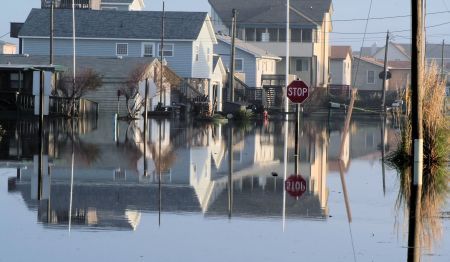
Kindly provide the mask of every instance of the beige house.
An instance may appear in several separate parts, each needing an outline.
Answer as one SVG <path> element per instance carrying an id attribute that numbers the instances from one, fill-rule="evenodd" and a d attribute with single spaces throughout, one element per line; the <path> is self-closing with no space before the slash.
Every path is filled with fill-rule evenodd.
<path id="1" fill-rule="evenodd" d="M 303 0 L 290 2 L 290 74 L 302 79 L 310 85 L 324 87 L 328 85 L 330 48 L 329 44 L 330 34 L 332 27 L 331 17 L 333 13 L 332 0 Z M 276 74 L 284 75 L 286 71 L 286 1 L 282 0 L 209 0 L 212 19 L 216 32 L 228 33 L 231 26 L 231 16 L 233 7 L 239 11 L 238 24 L 238 38 L 272 54 L 281 57 L 282 61 L 277 63 Z"/>
<path id="2" fill-rule="evenodd" d="M 17 48 L 15 44 L 6 42 L 0 40 L 0 54 L 16 54 L 16 52 Z"/>

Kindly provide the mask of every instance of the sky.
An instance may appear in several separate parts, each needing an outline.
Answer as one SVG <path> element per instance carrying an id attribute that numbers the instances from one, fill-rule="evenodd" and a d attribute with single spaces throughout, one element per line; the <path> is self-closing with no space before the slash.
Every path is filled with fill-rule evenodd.
<path id="1" fill-rule="evenodd" d="M 390 34 L 396 42 L 410 42 L 410 4 L 411 0 L 373 0 L 370 18 L 377 18 L 397 16 L 407 16 L 387 19 L 373 19 L 369 20 L 364 46 L 369 46 L 375 43 L 379 46 L 384 46 L 386 31 L 389 30 L 394 33 Z M 366 22 L 358 20 L 356 21 L 344 21 L 342 20 L 361 19 L 367 17 L 371 0 L 333 0 L 334 13 L 332 17 L 333 21 L 333 33 L 331 33 L 331 40 L 333 45 L 350 45 L 355 49 L 362 45 L 364 31 Z M 444 38 L 450 44 L 450 0 L 427 0 L 427 14 L 426 25 L 430 28 L 427 28 L 427 41 L 433 43 L 441 43 Z M 16 39 L 11 39 L 7 36 L 1 37 L 9 32 L 9 22 L 24 22 L 31 8 L 40 8 L 40 0 L 15 0 L 13 1 L 2 1 L 2 8 L 0 11 L 0 40 L 16 43 Z M 165 0 L 166 10 L 173 11 L 211 11 L 207 0 Z M 162 0 L 144 0 L 146 6 L 145 10 L 162 10 Z M 442 12 L 437 15 L 436 12 Z M 440 25 L 444 23 L 448 24 Z"/>

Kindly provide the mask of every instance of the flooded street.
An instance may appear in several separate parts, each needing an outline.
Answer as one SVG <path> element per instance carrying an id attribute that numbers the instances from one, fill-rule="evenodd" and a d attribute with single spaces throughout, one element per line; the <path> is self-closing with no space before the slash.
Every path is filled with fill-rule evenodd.
<path id="1" fill-rule="evenodd" d="M 39 169 L 39 140 L 37 122 L 22 120 L 0 120 L 0 125 L 5 131 L 0 140 L 0 205 L 3 215 L 0 225 L 1 261 L 241 261 L 407 261 L 408 243 L 408 211 L 401 199 L 402 181 L 396 171 L 383 164 L 382 157 L 396 148 L 399 137 L 399 127 L 389 119 L 385 122 L 379 117 L 352 119 L 348 133 L 343 133 L 344 117 L 335 116 L 331 122 L 327 117 L 302 119 L 299 141 L 299 172 L 306 182 L 304 192 L 298 197 L 286 187 L 285 181 L 295 174 L 295 122 L 270 121 L 237 125 L 161 120 L 150 120 L 146 139 L 141 122 L 131 123 L 120 121 L 116 127 L 112 116 L 73 122 L 62 120 L 48 120 L 44 133 L 41 173 Z M 450 254 L 450 227 L 448 194 L 440 192 L 442 202 L 433 202 L 433 207 L 423 206 L 425 218 L 419 234 L 423 242 L 420 252 L 424 261 L 448 261 Z"/>

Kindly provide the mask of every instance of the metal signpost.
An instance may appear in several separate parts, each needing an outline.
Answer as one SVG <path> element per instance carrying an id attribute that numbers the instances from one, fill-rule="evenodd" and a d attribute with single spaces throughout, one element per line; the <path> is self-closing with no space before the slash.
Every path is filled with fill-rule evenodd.
<path id="1" fill-rule="evenodd" d="M 299 169 L 299 147 L 300 113 L 300 106 L 309 96 L 309 89 L 308 85 L 304 82 L 300 80 L 296 80 L 291 83 L 287 86 L 287 97 L 291 102 L 296 104 L 296 115 L 295 142 L 295 174 L 288 178 L 285 182 L 285 188 L 288 193 L 292 196 L 296 197 L 300 197 L 304 193 L 306 189 L 306 181 L 300 176 Z"/>

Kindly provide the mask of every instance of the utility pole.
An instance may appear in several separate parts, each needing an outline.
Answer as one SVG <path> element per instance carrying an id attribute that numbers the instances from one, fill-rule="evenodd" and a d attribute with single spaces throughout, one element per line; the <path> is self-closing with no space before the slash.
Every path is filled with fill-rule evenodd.
<path id="1" fill-rule="evenodd" d="M 287 98 L 287 87 L 289 84 L 290 61 L 290 0 L 287 0 L 286 21 L 286 66 L 285 64 L 286 69 L 285 84 L 285 89 L 284 93 L 285 101 L 284 107 L 286 115 L 286 119 L 288 119 L 288 115 L 287 114 L 289 110 L 289 102 Z"/>
<path id="2" fill-rule="evenodd" d="M 413 39 L 412 48 L 412 74 L 411 78 L 412 96 L 412 134 L 414 153 L 414 179 L 415 185 L 422 185 L 423 154 L 423 128 L 422 121 L 423 109 L 422 107 L 423 95 L 421 86 L 424 79 L 423 73 L 425 64 L 424 57 L 424 39 L 423 0 L 412 0 L 412 41 Z"/>
<path id="3" fill-rule="evenodd" d="M 148 77 L 145 81 L 145 95 L 144 100 L 145 98 L 144 105 L 144 133 L 143 131 L 144 139 L 144 146 L 143 144 L 144 150 L 144 176 L 147 176 L 148 174 L 147 155 L 147 139 L 148 119 L 148 102 L 149 84 L 149 80 Z"/>
<path id="4" fill-rule="evenodd" d="M 49 0 L 51 1 L 50 16 L 50 65 L 53 65 L 54 60 L 53 58 L 53 54 L 54 36 L 54 0 Z"/>
<path id="5" fill-rule="evenodd" d="M 161 68 L 160 77 L 160 98 L 159 100 L 161 108 L 163 105 L 163 79 L 164 65 L 163 61 L 164 57 L 164 47 L 165 23 L 165 3 L 163 0 L 163 7 L 161 23 L 161 34 L 160 53 Z"/>
<path id="6" fill-rule="evenodd" d="M 412 170 L 413 180 L 412 178 L 409 218 L 408 249 L 408 261 L 420 261 L 421 254 L 420 241 L 420 230 L 422 184 L 423 162 L 423 146 L 422 103 L 423 97 L 421 85 L 424 79 L 423 72 L 425 63 L 424 54 L 425 49 L 424 42 L 424 0 L 411 0 L 412 20 L 412 32 L 411 87 L 412 94 L 411 98 L 412 112 L 412 137 L 413 153 L 412 160 L 413 166 Z"/>
<path id="7" fill-rule="evenodd" d="M 230 102 L 234 102 L 234 84 L 235 64 L 235 40 L 236 36 L 237 10 L 235 9 L 232 10 L 232 16 L 231 33 L 231 52 L 230 65 L 229 94 Z"/>
<path id="8" fill-rule="evenodd" d="M 382 103 L 381 108 L 383 115 L 386 111 L 385 99 L 386 95 L 387 82 L 388 76 L 387 78 L 388 68 L 388 59 L 389 41 L 389 30 L 387 31 L 386 40 L 385 50 L 384 63 L 383 84 L 382 97 Z"/>

